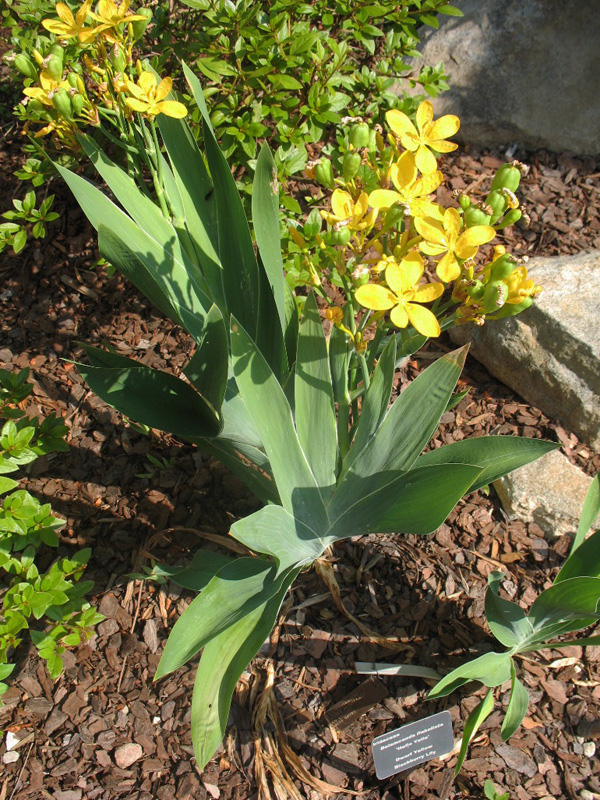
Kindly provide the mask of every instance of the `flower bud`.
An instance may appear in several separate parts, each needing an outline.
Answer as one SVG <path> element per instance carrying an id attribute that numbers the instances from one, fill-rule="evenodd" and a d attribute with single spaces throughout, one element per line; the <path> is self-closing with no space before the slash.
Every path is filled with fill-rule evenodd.
<path id="1" fill-rule="evenodd" d="M 145 16 L 146 20 L 136 20 L 131 23 L 132 34 L 134 42 L 139 40 L 143 35 L 152 18 L 152 11 L 148 8 L 141 8 L 136 10 L 136 15 Z"/>
<path id="2" fill-rule="evenodd" d="M 492 191 L 507 188 L 512 192 L 516 192 L 519 186 L 521 175 L 520 167 L 514 166 L 520 162 L 513 162 L 502 165 L 497 171 L 491 186 Z"/>
<path id="3" fill-rule="evenodd" d="M 124 73 L 127 65 L 126 57 L 122 49 L 116 44 L 113 48 L 113 54 L 112 61 L 114 68 L 117 73 Z"/>
<path id="4" fill-rule="evenodd" d="M 326 158 L 322 158 L 315 164 L 314 169 L 315 178 L 317 182 L 329 189 L 333 189 L 335 185 L 334 183 L 332 162 Z"/>
<path id="5" fill-rule="evenodd" d="M 350 181 L 354 179 L 358 173 L 362 162 L 360 153 L 350 151 L 345 153 L 342 164 L 342 173 L 345 181 Z"/>
<path id="6" fill-rule="evenodd" d="M 338 229 L 334 228 L 327 236 L 327 243 L 334 246 L 344 246 L 348 244 L 351 238 L 351 231 L 347 225 Z"/>
<path id="7" fill-rule="evenodd" d="M 334 324 L 338 324 L 342 322 L 344 314 L 343 313 L 343 309 L 337 306 L 331 306 L 326 309 L 325 313 L 325 317 L 329 320 Z"/>
<path id="8" fill-rule="evenodd" d="M 458 198 L 459 203 L 461 207 L 465 212 L 471 205 L 471 200 L 467 195 L 460 193 L 458 197 Z"/>
<path id="9" fill-rule="evenodd" d="M 15 56 L 14 64 L 18 71 L 27 77 L 37 81 L 38 75 L 38 71 L 27 55 L 23 53 L 20 53 Z"/>
<path id="10" fill-rule="evenodd" d="M 71 99 L 68 92 L 64 89 L 58 89 L 52 96 L 52 104 L 59 113 L 62 116 L 69 121 L 72 121 L 73 117 L 73 109 Z"/>
<path id="11" fill-rule="evenodd" d="M 400 203 L 396 203 L 388 209 L 384 219 L 383 228 L 384 231 L 389 230 L 404 220 L 406 212 L 406 206 Z"/>
<path id="12" fill-rule="evenodd" d="M 516 223 L 523 215 L 521 209 L 510 209 L 504 216 L 500 222 L 495 226 L 496 230 L 500 230 Z"/>
<path id="13" fill-rule="evenodd" d="M 475 204 L 471 203 L 465 210 L 464 215 L 465 227 L 471 227 L 479 225 L 490 225 L 490 215 L 485 212 L 481 207 L 481 204 Z"/>
<path id="14" fill-rule="evenodd" d="M 354 148 L 359 149 L 369 146 L 370 134 L 369 125 L 363 122 L 354 125 L 351 129 L 349 135 L 349 142 Z"/>
<path id="15" fill-rule="evenodd" d="M 85 98 L 81 94 L 77 93 L 71 97 L 71 103 L 73 111 L 74 116 L 79 116 L 81 113 L 85 104 Z"/>
<path id="16" fill-rule="evenodd" d="M 465 290 L 467 295 L 473 300 L 478 301 L 483 297 L 485 286 L 481 281 L 475 280 Z"/>
<path id="17" fill-rule="evenodd" d="M 62 78 L 63 63 L 61 58 L 55 54 L 52 54 L 45 58 L 44 61 L 45 70 L 54 81 L 59 82 Z"/>

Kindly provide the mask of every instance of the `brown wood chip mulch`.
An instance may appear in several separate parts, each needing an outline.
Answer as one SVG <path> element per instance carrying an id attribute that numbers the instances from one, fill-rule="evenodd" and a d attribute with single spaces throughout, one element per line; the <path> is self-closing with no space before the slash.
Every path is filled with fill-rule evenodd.
<path id="1" fill-rule="evenodd" d="M 156 558 L 182 564 L 210 534 L 226 534 L 233 521 L 257 507 L 245 488 L 214 461 L 168 437 L 142 437 L 90 393 L 68 360 L 82 353 L 76 342 L 112 343 L 118 351 L 177 373 L 185 361 L 191 344 L 117 276 L 109 279 L 97 268 L 92 231 L 58 184 L 54 189 L 67 209 L 47 240 L 26 249 L 19 257 L 2 254 L 0 365 L 6 368 L 31 367 L 35 385 L 31 413 L 56 411 L 70 424 L 70 451 L 34 464 L 25 485 L 67 519 L 60 548 L 65 555 L 90 544 L 94 553 L 87 573 L 95 582 L 93 601 L 105 617 L 93 639 L 65 657 L 65 674 L 53 683 L 32 649 L 23 644 L 15 655 L 18 667 L 0 710 L 0 728 L 19 737 L 17 748 L 0 747 L 0 800 L 106 800 L 123 797 L 132 800 L 245 800 L 285 796 L 285 780 L 275 789 L 271 772 L 257 783 L 255 735 L 252 714 L 272 670 L 277 710 L 267 717 L 264 741 L 275 747 L 284 727 L 299 765 L 313 775 L 313 785 L 291 774 L 288 797 L 323 797 L 323 781 L 341 787 L 340 799 L 359 791 L 368 800 L 481 798 L 486 777 L 518 800 L 600 797 L 600 769 L 595 751 L 600 731 L 600 648 L 573 647 L 521 661 L 521 674 L 532 700 L 524 725 L 508 743 L 501 742 L 498 710 L 487 720 L 474 742 L 459 778 L 452 778 L 456 754 L 381 782 L 376 779 L 369 746 L 373 737 L 447 707 L 457 735 L 482 692 L 462 691 L 438 702 L 426 702 L 427 684 L 417 677 L 369 679 L 354 673 L 354 661 L 391 661 L 447 669 L 493 646 L 482 615 L 487 573 L 498 568 L 508 572 L 507 590 L 526 605 L 550 582 L 568 551 L 568 541 L 547 542 L 538 526 L 507 521 L 493 491 L 467 496 L 433 538 L 370 536 L 337 545 L 331 560 L 345 606 L 365 626 L 404 645 L 397 653 L 369 641 L 350 619 L 334 609 L 329 592 L 314 571 L 302 575 L 290 593 L 276 632 L 239 683 L 224 745 L 202 774 L 194 768 L 189 728 L 193 664 L 155 685 L 152 680 L 168 631 L 192 597 L 173 586 L 129 581 L 127 574 Z M 530 229 L 510 229 L 505 237 L 513 251 L 531 255 L 569 254 L 600 246 L 597 161 L 541 152 L 526 158 L 532 168 L 521 189 L 532 220 Z M 591 475 L 600 470 L 600 455 L 494 379 L 470 359 L 461 383 L 472 390 L 459 406 L 446 414 L 435 443 L 494 432 L 559 440 L 569 458 Z M 449 160 L 449 189 L 484 190 L 505 153 L 467 150 Z M 366 691 L 366 712 L 357 719 L 330 721 L 328 711 L 355 691 Z M 0 155 L 4 186 L 2 209 L 12 195 L 15 151 L 8 146 Z M 443 341 L 432 344 L 419 361 L 420 366 L 451 346 Z M 149 464 L 148 455 L 167 460 L 164 470 Z M 276 751 L 264 756 L 277 770 Z"/>

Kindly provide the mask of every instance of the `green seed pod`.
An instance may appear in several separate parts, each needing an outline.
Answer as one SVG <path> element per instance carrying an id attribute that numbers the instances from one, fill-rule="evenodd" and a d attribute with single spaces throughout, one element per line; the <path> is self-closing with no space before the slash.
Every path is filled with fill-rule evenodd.
<path id="1" fill-rule="evenodd" d="M 77 93 L 71 97 L 71 103 L 73 111 L 74 116 L 79 116 L 81 113 L 85 104 L 85 98 L 81 94 Z"/>
<path id="2" fill-rule="evenodd" d="M 494 261 L 491 266 L 491 282 L 496 282 L 505 278 L 512 274 L 517 263 L 517 259 L 510 254 L 504 254 Z"/>
<path id="3" fill-rule="evenodd" d="M 343 246 L 348 244 L 351 238 L 351 232 L 347 225 L 337 230 L 333 230 L 328 234 L 327 238 L 328 244 L 335 246 Z"/>
<path id="4" fill-rule="evenodd" d="M 46 110 L 44 105 L 38 100 L 34 98 L 30 98 L 27 106 L 28 116 L 30 117 L 33 115 L 41 115 Z"/>
<path id="5" fill-rule="evenodd" d="M 20 53 L 15 56 L 14 64 L 18 71 L 30 79 L 37 80 L 38 76 L 38 71 L 35 66 L 25 53 Z"/>
<path id="6" fill-rule="evenodd" d="M 484 212 L 478 204 L 470 204 L 464 213 L 464 219 L 466 227 L 472 227 L 478 225 L 490 225 L 490 215 Z"/>
<path id="7" fill-rule="evenodd" d="M 60 52 L 51 52 L 51 54 L 44 59 L 44 67 L 46 72 L 50 75 L 52 79 L 58 82 L 62 79 L 63 65 L 63 59 L 64 51 Z"/>
<path id="8" fill-rule="evenodd" d="M 405 207 L 397 203 L 388 209 L 384 219 L 383 229 L 386 231 L 394 227 L 403 221 L 405 216 Z"/>
<path id="9" fill-rule="evenodd" d="M 314 166 L 314 172 L 317 182 L 329 189 L 333 189 L 335 185 L 334 183 L 332 162 L 328 158 L 323 158 Z"/>
<path id="10" fill-rule="evenodd" d="M 459 203 L 464 212 L 465 211 L 471 207 L 471 200 L 468 196 L 464 194 L 460 194 L 459 198 Z"/>
<path id="11" fill-rule="evenodd" d="M 516 223 L 522 217 L 522 213 L 521 209 L 509 209 L 500 222 L 495 226 L 497 231 L 498 230 L 505 228 Z"/>
<path id="12" fill-rule="evenodd" d="M 485 286 L 482 298 L 484 310 L 486 314 L 490 314 L 498 312 L 503 306 L 506 300 L 508 289 L 506 285 L 501 281 L 490 281 Z"/>
<path id="13" fill-rule="evenodd" d="M 114 68 L 117 73 L 124 73 L 127 65 L 125 55 L 123 51 L 119 48 L 115 47 L 113 50 L 113 56 L 112 60 Z"/>
<path id="14" fill-rule="evenodd" d="M 345 181 L 352 181 L 356 176 L 360 168 L 362 161 L 360 153 L 350 151 L 345 153 L 342 164 L 342 172 Z"/>
<path id="15" fill-rule="evenodd" d="M 533 299 L 532 297 L 528 297 L 519 304 L 504 304 L 497 314 L 494 314 L 493 319 L 500 319 L 515 316 L 531 306 Z"/>
<path id="16" fill-rule="evenodd" d="M 370 154 L 375 154 L 378 148 L 377 143 L 377 133 L 374 129 L 369 131 L 369 139 L 367 147 Z"/>
<path id="17" fill-rule="evenodd" d="M 488 195 L 485 202 L 491 207 L 492 212 L 489 224 L 494 225 L 502 216 L 506 210 L 507 206 L 507 198 L 498 190 L 492 190 Z"/>
<path id="18" fill-rule="evenodd" d="M 152 18 L 152 13 L 151 9 L 145 8 L 136 9 L 136 14 L 143 16 L 147 19 L 143 20 L 137 20 L 131 23 L 133 38 L 134 41 L 138 41 L 143 35 Z"/>
<path id="19" fill-rule="evenodd" d="M 366 147 L 369 145 L 370 136 L 370 132 L 368 124 L 363 122 L 354 125 L 351 129 L 349 135 L 349 142 L 354 148 L 358 149 Z"/>
<path id="20" fill-rule="evenodd" d="M 476 301 L 480 300 L 483 297 L 485 286 L 482 282 L 477 280 L 473 285 L 467 287 L 466 294 L 472 299 Z"/>
<path id="21" fill-rule="evenodd" d="M 69 93 L 64 89 L 58 89 L 52 96 L 52 104 L 59 113 L 62 116 L 69 121 L 72 121 L 73 117 L 73 109 Z"/>
<path id="22" fill-rule="evenodd" d="M 506 163 L 498 169 L 492 182 L 491 189 L 492 191 L 506 188 L 513 192 L 516 192 L 519 186 L 521 176 L 521 172 L 516 165 L 518 162 Z"/>
<path id="23" fill-rule="evenodd" d="M 78 87 L 78 77 L 77 73 L 72 72 L 68 74 L 66 79 L 68 83 L 72 88 L 77 89 Z"/>
<path id="24" fill-rule="evenodd" d="M 370 277 L 370 270 L 366 269 L 358 270 L 357 278 L 353 278 L 354 287 L 357 287 L 365 284 L 369 282 Z"/>

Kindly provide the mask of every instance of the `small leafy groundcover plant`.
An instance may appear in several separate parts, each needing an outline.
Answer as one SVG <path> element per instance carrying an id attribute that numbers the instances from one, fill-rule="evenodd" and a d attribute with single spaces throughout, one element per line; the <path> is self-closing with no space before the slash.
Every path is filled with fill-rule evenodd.
<path id="1" fill-rule="evenodd" d="M 24 489 L 18 489 L 18 481 L 6 476 L 43 455 L 68 449 L 64 439 L 68 428 L 52 414 L 41 421 L 27 418 L 18 405 L 32 392 L 32 387 L 27 381 L 29 370 L 12 373 L 0 369 L 0 417 L 4 422 L 0 435 L 0 494 L 4 495 L 0 507 L 0 568 L 7 582 L 2 589 L 2 606 L 0 610 L 0 696 L 8 689 L 6 680 L 16 665 L 8 661 L 12 652 L 22 640 L 23 631 L 27 630 L 40 655 L 45 661 L 51 677 L 57 678 L 63 670 L 62 653 L 92 635 L 94 625 L 103 619 L 84 599 L 93 586 L 93 582 L 80 580 L 90 554 L 89 548 L 79 551 L 71 558 L 60 558 L 44 571 L 39 568 L 39 549 L 44 546 L 57 547 L 59 542 L 57 533 L 65 524 L 64 520 L 55 517 L 49 504 L 42 504 Z M 45 626 L 31 629 L 32 620 Z"/>
<path id="2" fill-rule="evenodd" d="M 423 188 L 448 135 L 458 129 L 456 117 L 433 121 L 430 103 L 419 112 L 416 129 L 407 117 L 391 117 L 388 149 L 380 147 L 380 187 L 408 161 L 419 190 L 415 206 L 391 198 L 386 206 L 371 202 L 356 173 L 347 191 L 332 195 L 332 212 L 323 212 L 334 233 L 348 231 L 349 237 L 325 246 L 333 265 L 323 264 L 308 297 L 285 280 L 279 233 L 277 171 L 268 147 L 260 150 L 252 195 L 253 227 L 257 250 L 229 167 L 217 143 L 199 81 L 186 66 L 184 72 L 204 122 L 205 161 L 185 120 L 142 110 L 133 125 L 152 127 L 152 138 L 161 136 L 168 157 L 161 162 L 159 197 L 151 198 L 88 137 L 79 139 L 117 202 L 66 168 L 58 167 L 96 230 L 102 254 L 194 339 L 197 349 L 179 378 L 117 354 L 85 346 L 90 363 L 78 366 L 92 390 L 128 417 L 200 445 L 238 475 L 264 504 L 259 511 L 233 524 L 230 535 L 247 548 L 247 555 L 236 558 L 199 550 L 186 570 L 172 577 L 198 594 L 172 629 L 155 677 L 161 678 L 203 651 L 192 696 L 192 737 L 198 765 L 204 767 L 222 738 L 236 680 L 270 633 L 287 590 L 300 571 L 321 557 L 335 541 L 370 532 L 432 533 L 462 496 L 555 448 L 555 443 L 496 435 L 462 441 L 422 454 L 452 398 L 467 349 L 450 352 L 431 365 L 390 405 L 396 365 L 454 321 L 476 313 L 479 319 L 530 302 L 535 289 L 515 263 L 505 258 L 501 279 L 494 280 L 495 301 L 470 307 L 466 292 L 478 279 L 483 288 L 489 284 L 494 262 L 475 263 L 480 244 L 496 236 L 492 224 L 469 227 L 460 208 L 440 209 Z M 332 324 L 326 337 L 321 309 Z M 361 275 L 366 263 L 372 265 L 366 284 Z M 470 311 L 456 318 L 463 305 Z M 436 268 L 440 281 L 429 277 Z"/>
<path id="3" fill-rule="evenodd" d="M 501 730 L 502 738 L 506 741 L 518 729 L 528 709 L 529 701 L 527 690 L 517 676 L 515 659 L 519 654 L 574 645 L 600 645 L 600 634 L 579 639 L 557 640 L 557 637 L 574 633 L 596 624 L 600 619 L 600 529 L 585 539 L 600 510 L 600 480 L 596 475 L 587 493 L 578 530 L 569 556 L 551 586 L 540 594 L 530 607 L 528 615 L 517 603 L 502 598 L 498 593 L 504 574 L 495 570 L 489 576 L 485 604 L 485 614 L 492 634 L 507 649 L 502 652 L 489 652 L 460 666 L 444 677 L 429 694 L 429 698 L 443 697 L 470 681 L 478 681 L 488 688 L 486 695 L 471 713 L 465 725 L 456 771 L 460 770 L 470 741 L 481 725 L 494 709 L 494 689 L 510 681 L 510 698 Z"/>

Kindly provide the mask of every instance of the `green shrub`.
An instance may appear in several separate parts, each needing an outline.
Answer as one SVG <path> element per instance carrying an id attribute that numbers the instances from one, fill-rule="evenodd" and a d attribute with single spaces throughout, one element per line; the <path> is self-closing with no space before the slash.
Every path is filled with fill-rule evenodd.
<path id="1" fill-rule="evenodd" d="M 18 488 L 18 482 L 7 476 L 43 455 L 68 449 L 64 439 L 67 429 L 53 413 L 41 421 L 27 418 L 18 405 L 31 393 L 32 386 L 27 383 L 29 369 L 15 374 L 0 369 L 0 417 L 4 422 L 0 435 L 0 493 L 3 497 L 0 506 L 0 569 L 4 574 L 6 583 L 0 590 L 2 605 L 0 612 L 0 696 L 8 687 L 5 681 L 16 666 L 9 661 L 13 650 L 22 642 L 23 631 L 29 629 L 31 639 L 46 662 L 51 677 L 57 678 L 63 669 L 62 655 L 68 647 L 73 647 L 92 635 L 92 627 L 103 618 L 84 600 L 93 585 L 91 581 L 79 581 L 90 554 L 89 548 L 79 551 L 71 558 L 62 557 L 42 571 L 36 562 L 42 545 L 57 547 L 59 543 L 58 532 L 66 522 L 53 515 L 50 504 L 42 504 L 28 492 Z M 38 621 L 41 627 L 31 628 Z"/>

